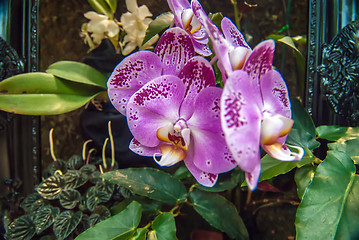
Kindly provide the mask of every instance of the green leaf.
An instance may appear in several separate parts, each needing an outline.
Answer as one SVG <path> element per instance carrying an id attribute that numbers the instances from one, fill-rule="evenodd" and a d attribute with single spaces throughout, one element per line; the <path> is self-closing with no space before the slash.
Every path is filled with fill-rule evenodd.
<path id="1" fill-rule="evenodd" d="M 55 176 L 51 176 L 40 183 L 36 189 L 37 191 L 43 198 L 51 200 L 59 198 L 59 195 L 61 192 L 65 187 L 65 182 L 63 176 L 64 175 L 53 175 Z"/>
<path id="2" fill-rule="evenodd" d="M 298 161 L 281 161 L 273 158 L 268 154 L 264 156 L 261 160 L 261 173 L 259 182 L 260 181 L 270 179 L 281 174 L 284 174 L 290 171 L 294 168 L 297 167 L 299 168 L 307 164 L 312 163 L 315 159 L 315 158 L 311 152 L 307 149 L 305 149 L 305 155 L 302 160 Z"/>
<path id="3" fill-rule="evenodd" d="M 236 207 L 229 201 L 221 195 L 202 191 L 198 190 L 194 190 L 189 193 L 190 200 L 193 202 L 195 211 L 201 215 L 209 224 L 221 231 L 226 233 L 230 237 L 234 239 L 248 239 L 248 233 L 246 228 L 241 218 L 238 214 Z"/>
<path id="4" fill-rule="evenodd" d="M 81 199 L 81 195 L 80 192 L 75 189 L 63 189 L 59 195 L 59 200 L 61 205 L 66 209 L 73 209 Z"/>
<path id="5" fill-rule="evenodd" d="M 112 13 L 110 6 L 108 5 L 106 0 L 88 0 L 89 3 L 94 10 L 98 13 L 108 16 L 110 18 L 112 18 L 113 17 L 111 11 Z"/>
<path id="6" fill-rule="evenodd" d="M 64 113 L 72 111 L 86 104 L 90 100 L 97 95 L 104 92 L 103 88 L 79 83 L 57 78 L 51 74 L 43 73 L 24 73 L 6 79 L 0 83 L 0 109 L 9 112 L 13 112 L 18 114 L 35 115 L 52 115 Z"/>
<path id="7" fill-rule="evenodd" d="M 124 210 L 118 214 L 99 223 L 79 235 L 76 239 L 77 240 L 103 239 L 111 239 L 115 238 L 124 239 L 128 239 L 134 234 L 136 229 L 140 222 L 141 218 L 141 205 L 134 201 Z"/>
<path id="8" fill-rule="evenodd" d="M 111 213 L 109 209 L 103 205 L 99 205 L 101 206 L 97 206 L 96 208 L 89 218 L 90 225 L 92 226 L 106 219 L 111 217 Z"/>
<path id="9" fill-rule="evenodd" d="M 45 230 L 52 225 L 55 219 L 60 213 L 60 209 L 56 207 L 56 208 L 49 205 L 45 205 L 47 206 L 42 207 L 36 211 L 36 213 L 34 216 L 34 223 L 36 227 L 36 233 L 39 234 Z"/>
<path id="10" fill-rule="evenodd" d="M 319 138 L 324 139 L 331 141 L 336 141 L 342 137 L 344 136 L 348 129 L 348 127 L 334 126 L 336 125 L 332 126 L 322 125 L 323 126 L 318 126 L 316 129 L 317 134 Z"/>
<path id="11" fill-rule="evenodd" d="M 41 207 L 45 205 L 45 201 L 44 200 L 39 193 L 35 192 L 35 193 L 30 194 L 24 198 L 20 205 L 24 210 L 26 212 L 34 212 Z"/>
<path id="12" fill-rule="evenodd" d="M 65 186 L 65 188 L 69 188 L 74 189 L 79 187 L 83 185 L 87 182 L 88 178 L 89 177 L 85 174 L 81 174 L 81 171 L 77 170 L 73 170 L 69 169 L 63 176 L 63 177 L 66 183 Z"/>
<path id="13" fill-rule="evenodd" d="M 306 149 L 312 150 L 320 146 L 319 142 L 315 140 L 316 136 L 316 130 L 313 122 L 311 118 L 299 100 L 294 97 L 291 101 L 292 110 L 293 114 L 293 118 L 294 122 L 293 127 L 288 136 L 286 143 L 293 145 L 300 146 Z"/>
<path id="14" fill-rule="evenodd" d="M 66 163 L 68 169 L 76 170 L 80 168 L 84 165 L 84 161 L 83 161 L 81 156 L 77 155 L 72 155 L 68 160 Z"/>
<path id="15" fill-rule="evenodd" d="M 5 239 L 10 240 L 31 240 L 33 236 L 34 236 L 36 232 L 35 228 L 35 224 L 33 223 L 32 218 L 30 215 L 23 215 L 13 221 L 8 227 L 5 235 Z"/>
<path id="16" fill-rule="evenodd" d="M 155 235 L 155 239 L 160 240 L 175 240 L 177 239 L 176 234 L 176 227 L 175 220 L 173 214 L 168 212 L 164 212 L 157 216 L 154 220 L 152 226 L 153 232 L 152 230 L 152 235 Z"/>
<path id="17" fill-rule="evenodd" d="M 328 240 L 335 239 L 356 239 L 359 235 L 359 229 L 357 225 L 359 221 L 359 210 L 358 206 L 359 196 L 359 181 L 355 166 L 352 159 L 346 154 L 342 152 L 332 151 L 328 151 L 326 159 L 318 166 L 311 184 L 309 186 L 305 192 L 301 203 L 298 208 L 296 218 L 296 223 L 297 239 L 324 239 Z"/>
<path id="18" fill-rule="evenodd" d="M 154 19 L 149 25 L 146 31 L 146 34 L 142 43 L 142 45 L 143 45 L 153 37 L 157 34 L 159 33 L 166 28 L 169 27 L 173 20 L 174 16 L 172 12 L 166 12 L 164 13 L 163 13 Z"/>
<path id="19" fill-rule="evenodd" d="M 55 175 L 55 173 L 58 169 L 59 170 L 64 174 L 66 173 L 68 169 L 67 164 L 67 162 L 61 159 L 57 159 L 57 161 L 56 162 L 52 161 L 48 166 L 47 171 L 48 171 L 50 175 Z"/>
<path id="20" fill-rule="evenodd" d="M 316 166 L 311 165 L 307 165 L 300 168 L 298 168 L 295 173 L 295 180 L 297 187 L 298 198 L 299 197 L 301 200 L 303 196 L 305 192 L 305 191 L 309 185 L 312 181 L 316 168 Z"/>
<path id="21" fill-rule="evenodd" d="M 50 73 L 57 77 L 65 79 L 70 81 L 79 83 L 87 85 L 90 85 L 102 88 L 105 90 L 107 89 L 107 78 L 101 73 L 92 67 L 86 64 L 80 62 L 70 61 L 59 61 L 49 66 L 45 72 Z"/>
<path id="22" fill-rule="evenodd" d="M 209 15 L 208 15 L 212 22 L 221 30 L 222 30 L 221 27 L 221 22 L 223 18 L 223 14 L 220 12 L 216 12 L 218 13 L 209 13 Z"/>
<path id="23" fill-rule="evenodd" d="M 189 178 L 193 176 L 192 175 L 188 169 L 183 163 L 175 172 L 173 175 L 175 177 L 179 179 Z"/>
<path id="24" fill-rule="evenodd" d="M 75 212 L 77 213 L 70 211 L 64 211 L 56 217 L 56 218 L 53 225 L 53 231 L 57 239 L 63 240 L 64 239 L 72 233 L 80 222 L 83 215 L 81 211 Z"/>
<path id="25" fill-rule="evenodd" d="M 353 159 L 356 164 L 359 164 L 359 150 L 358 146 L 359 142 L 359 127 L 354 127 L 356 128 L 349 127 L 344 136 L 341 137 L 337 142 L 328 144 L 329 149 L 332 150 L 341 151 L 346 153 Z"/>
<path id="26" fill-rule="evenodd" d="M 156 169 L 150 168 L 129 168 L 108 172 L 102 175 L 103 178 L 120 186 L 130 189 L 134 193 L 139 195 L 148 197 L 152 199 L 160 201 L 171 204 L 175 204 L 178 202 L 184 202 L 186 198 L 187 194 L 186 188 L 181 181 L 167 173 Z"/>
<path id="27" fill-rule="evenodd" d="M 111 9 L 111 13 L 114 14 L 116 12 L 117 6 L 117 0 L 105 0 L 105 1 L 110 8 Z"/>
<path id="28" fill-rule="evenodd" d="M 148 231 L 148 229 L 146 228 L 140 228 L 136 229 L 136 230 L 134 234 L 130 239 L 131 240 L 146 240 L 146 235 Z"/>
<path id="29" fill-rule="evenodd" d="M 196 188 L 206 191 L 213 192 L 220 192 L 232 189 L 238 186 L 243 183 L 245 178 L 244 173 L 243 171 L 238 168 L 228 173 L 220 174 L 217 183 L 212 187 L 205 187 L 199 184 L 196 185 Z"/>
<path id="30" fill-rule="evenodd" d="M 150 199 L 146 197 L 140 196 L 136 195 L 138 196 L 133 196 L 130 198 L 124 200 L 114 205 L 111 209 L 111 211 L 112 215 L 116 214 L 120 212 L 126 208 L 131 202 L 135 201 L 140 203 L 142 207 L 142 212 L 144 216 L 146 215 L 150 216 L 151 215 L 157 215 L 160 211 L 162 207 L 163 203 Z"/>

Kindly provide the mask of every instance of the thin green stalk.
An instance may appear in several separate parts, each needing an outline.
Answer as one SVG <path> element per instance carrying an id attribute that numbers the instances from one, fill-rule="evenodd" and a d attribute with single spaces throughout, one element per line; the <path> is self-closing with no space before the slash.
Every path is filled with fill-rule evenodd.
<path id="1" fill-rule="evenodd" d="M 240 29 L 240 21 L 238 9 L 237 0 L 231 0 L 231 2 L 233 6 L 234 11 L 235 23 L 238 29 Z"/>

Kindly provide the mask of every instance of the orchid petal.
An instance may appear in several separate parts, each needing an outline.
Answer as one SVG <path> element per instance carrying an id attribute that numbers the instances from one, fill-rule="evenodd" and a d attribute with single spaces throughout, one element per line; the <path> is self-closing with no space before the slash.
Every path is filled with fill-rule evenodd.
<path id="1" fill-rule="evenodd" d="M 222 134 L 223 131 L 221 126 L 220 117 L 220 100 L 222 92 L 222 88 L 212 87 L 208 87 L 199 92 L 194 104 L 193 107 L 195 109 L 193 114 L 187 122 L 189 126 L 206 131 L 214 133 L 218 133 Z M 182 107 L 181 112 L 182 114 Z"/>
<path id="2" fill-rule="evenodd" d="M 245 176 L 247 184 L 250 190 L 253 191 L 257 188 L 258 181 L 260 176 L 261 169 L 261 165 L 259 163 L 254 169 L 252 172 L 246 172 Z"/>
<path id="3" fill-rule="evenodd" d="M 275 45 L 274 41 L 270 39 L 270 40 L 263 41 L 257 45 L 247 59 L 243 69 L 244 70 L 249 74 L 253 85 L 255 85 L 259 86 L 261 77 L 270 70 L 272 69 L 272 65 L 275 47 Z"/>
<path id="4" fill-rule="evenodd" d="M 266 117 L 262 120 L 261 129 L 261 144 L 266 145 L 275 144 L 273 143 L 277 142 L 278 138 L 286 136 L 290 131 L 294 122 L 292 119 L 283 117 L 282 115 L 274 115 L 276 116 Z"/>
<path id="5" fill-rule="evenodd" d="M 258 99 L 260 96 L 259 89 L 251 88 L 248 74 L 240 69 L 231 74 L 226 83 L 223 90 L 220 106 L 221 110 L 221 122 L 227 143 L 232 154 L 238 165 L 246 172 L 252 172 L 257 165 L 260 164 L 260 153 L 259 149 L 260 139 L 260 135 L 261 113 L 257 103 Z"/>
<path id="6" fill-rule="evenodd" d="M 304 152 L 303 148 L 296 146 L 288 145 L 284 145 L 280 142 L 276 142 L 276 143 L 269 145 L 262 145 L 262 148 L 271 156 L 276 159 L 283 161 L 290 161 L 301 160 L 303 157 L 305 152 Z M 299 152 L 293 152 L 287 147 L 289 146 L 297 150 Z"/>
<path id="7" fill-rule="evenodd" d="M 126 0 L 126 6 L 128 10 L 129 11 L 133 13 L 136 12 L 136 11 L 138 8 L 137 0 Z"/>
<path id="8" fill-rule="evenodd" d="M 197 168 L 205 172 L 217 173 L 221 173 L 226 172 L 231 170 L 237 166 L 236 162 L 232 156 L 227 146 L 223 133 L 215 133 L 207 131 L 200 129 L 195 129 L 191 128 L 192 139 L 194 150 L 193 162 Z"/>
<path id="9" fill-rule="evenodd" d="M 212 53 L 212 52 L 209 47 L 208 47 L 206 43 L 202 43 L 202 42 L 206 42 L 205 40 L 201 40 L 197 41 L 193 41 L 193 44 L 196 52 L 201 55 L 206 57 L 211 55 Z M 208 36 L 207 38 L 207 42 L 208 42 Z"/>
<path id="10" fill-rule="evenodd" d="M 250 49 L 251 49 L 247 42 L 246 42 L 244 37 L 243 35 L 237 28 L 229 18 L 225 17 L 224 17 L 221 22 L 221 24 L 222 30 L 227 41 L 228 41 L 235 47 L 244 47 Z"/>
<path id="11" fill-rule="evenodd" d="M 157 130 L 162 127 L 166 126 L 170 123 L 174 123 L 179 117 L 179 109 L 185 93 L 185 86 L 179 78 L 171 75 L 166 75 L 154 79 L 148 83 L 139 90 L 130 98 L 127 109 L 127 119 L 130 130 L 135 138 L 142 144 L 149 147 L 153 147 L 158 145 L 159 141 L 157 137 Z"/>
<path id="12" fill-rule="evenodd" d="M 213 187 L 216 183 L 218 179 L 218 174 L 212 173 L 208 173 L 203 171 L 196 167 L 192 161 L 192 157 L 191 157 L 187 155 L 187 157 L 184 161 L 188 169 L 195 178 L 197 181 L 199 183 L 204 186 L 209 187 Z"/>
<path id="13" fill-rule="evenodd" d="M 130 143 L 129 148 L 130 150 L 139 155 L 144 156 L 151 156 L 151 157 L 155 155 L 156 154 L 160 154 L 161 152 L 159 147 L 149 147 L 145 146 L 140 143 L 134 138 L 133 138 Z"/>
<path id="14" fill-rule="evenodd" d="M 159 164 L 160 166 L 164 166 L 168 167 L 173 165 L 185 159 L 187 154 L 186 153 L 183 149 L 174 147 L 173 145 L 163 144 L 164 145 L 160 145 L 160 147 L 162 155 L 160 160 L 158 162 L 157 160 L 155 155 L 154 154 L 154 159 L 158 165 Z"/>
<path id="15" fill-rule="evenodd" d="M 183 25 L 181 17 L 182 13 L 185 9 L 189 9 L 191 7 L 189 2 L 187 1 L 189 0 L 168 0 L 168 3 L 169 7 L 173 13 L 174 15 L 174 19 L 176 23 L 177 26 L 183 28 Z"/>
<path id="16" fill-rule="evenodd" d="M 178 76 L 180 71 L 190 58 L 192 58 L 195 54 L 193 44 L 191 38 L 187 32 L 179 28 L 175 27 L 176 28 L 171 28 L 164 32 L 164 33 L 159 40 L 157 45 L 155 49 L 155 53 L 159 56 L 162 62 L 163 70 L 162 75 L 170 74 L 173 75 Z"/>
<path id="17" fill-rule="evenodd" d="M 194 109 L 193 106 L 194 100 L 197 96 L 200 91 L 205 88 L 209 86 L 215 86 L 215 77 L 213 69 L 210 63 L 205 59 L 201 57 L 197 56 L 192 58 L 191 58 L 183 68 L 179 74 L 179 77 L 187 87 L 185 97 L 182 104 L 180 113 L 181 117 L 187 119 L 192 115 Z"/>
<path id="18" fill-rule="evenodd" d="M 286 84 L 282 77 L 280 73 L 275 70 L 271 70 L 264 75 L 261 81 L 261 90 L 263 98 L 264 106 L 264 110 L 273 114 L 279 114 L 287 118 L 291 118 L 291 108 L 290 101 Z"/>
<path id="19" fill-rule="evenodd" d="M 124 115 L 126 115 L 126 108 L 129 98 L 138 90 L 144 85 L 151 80 L 161 75 L 161 64 L 160 60 L 157 55 L 149 51 L 140 51 L 142 52 L 137 52 L 127 57 L 122 61 L 118 64 L 112 73 L 107 83 L 108 89 L 108 94 L 111 101 L 113 105 L 118 111 Z"/>

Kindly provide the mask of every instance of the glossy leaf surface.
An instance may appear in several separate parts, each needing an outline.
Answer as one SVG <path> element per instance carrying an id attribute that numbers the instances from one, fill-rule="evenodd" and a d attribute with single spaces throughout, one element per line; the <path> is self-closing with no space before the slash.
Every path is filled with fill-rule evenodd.
<path id="1" fill-rule="evenodd" d="M 318 166 L 311 184 L 309 186 L 305 192 L 301 203 L 298 208 L 296 218 L 296 223 L 297 239 L 324 239 L 328 240 L 335 239 L 357 239 L 359 235 L 359 231 L 357 224 L 359 221 L 359 209 L 358 205 L 359 197 L 359 181 L 355 166 L 352 159 L 346 154 L 342 152 L 333 151 L 329 151 L 325 160 Z"/>
<path id="2" fill-rule="evenodd" d="M 129 205 L 126 209 L 110 218 L 107 219 L 90 228 L 84 232 L 79 235 L 76 240 L 103 239 L 129 239 L 134 234 L 137 227 L 140 222 L 142 210 L 141 212 L 141 205 L 135 201 Z"/>
<path id="3" fill-rule="evenodd" d="M 128 168 L 109 172 L 102 175 L 103 178 L 120 186 L 130 189 L 133 193 L 151 198 L 152 199 L 171 204 L 175 204 L 178 202 L 183 202 L 186 197 L 186 188 L 179 180 L 167 173 L 156 169 L 150 168 Z"/>
<path id="4" fill-rule="evenodd" d="M 212 193 L 205 192 L 198 190 L 194 190 L 189 193 L 190 200 L 194 203 L 194 208 L 209 224 L 218 229 L 226 233 L 230 237 L 234 239 L 248 239 L 248 233 L 246 228 L 241 218 L 238 214 L 237 210 L 233 204 L 221 195 Z"/>

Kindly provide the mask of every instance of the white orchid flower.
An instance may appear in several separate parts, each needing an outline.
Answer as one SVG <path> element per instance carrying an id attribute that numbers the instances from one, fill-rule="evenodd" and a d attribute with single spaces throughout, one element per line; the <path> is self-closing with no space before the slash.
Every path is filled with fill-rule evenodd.
<path id="1" fill-rule="evenodd" d="M 88 12 L 83 15 L 88 19 L 90 20 L 88 24 L 87 25 L 87 31 L 90 32 L 94 43 L 98 45 L 105 37 L 110 37 L 110 38 L 115 36 L 118 34 L 120 29 L 117 23 L 112 19 L 104 15 L 100 14 L 97 13 L 93 11 Z"/>
<path id="2" fill-rule="evenodd" d="M 126 0 L 126 4 L 128 11 L 121 16 L 121 23 L 122 27 L 127 34 L 123 40 L 120 44 L 122 48 L 122 54 L 127 55 L 137 48 L 138 46 L 139 50 L 151 49 L 154 43 L 158 40 L 159 36 L 157 34 L 149 40 L 146 44 L 142 45 L 143 40 L 145 36 L 147 28 L 152 21 L 151 17 L 152 15 L 147 6 L 145 5 L 138 7 L 137 0 Z"/>

